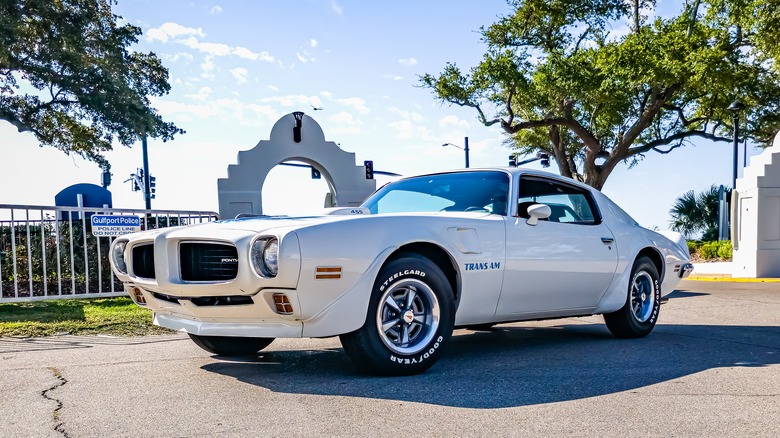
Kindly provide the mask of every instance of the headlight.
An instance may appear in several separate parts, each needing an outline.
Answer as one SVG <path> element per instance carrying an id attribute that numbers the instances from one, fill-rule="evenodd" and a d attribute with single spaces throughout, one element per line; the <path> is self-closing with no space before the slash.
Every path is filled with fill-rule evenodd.
<path id="1" fill-rule="evenodd" d="M 127 245 L 128 241 L 124 240 L 113 243 L 111 251 L 111 258 L 115 269 L 122 274 L 127 274 L 127 268 L 124 256 L 125 249 Z"/>
<path id="2" fill-rule="evenodd" d="M 275 277 L 278 272 L 278 239 L 274 237 L 262 237 L 254 240 L 252 247 L 251 256 L 253 267 L 259 276 L 268 277 Z"/>
<path id="3" fill-rule="evenodd" d="M 265 246 L 263 253 L 263 259 L 265 266 L 268 270 L 271 275 L 275 277 L 278 272 L 278 240 L 274 238 L 269 240 Z"/>

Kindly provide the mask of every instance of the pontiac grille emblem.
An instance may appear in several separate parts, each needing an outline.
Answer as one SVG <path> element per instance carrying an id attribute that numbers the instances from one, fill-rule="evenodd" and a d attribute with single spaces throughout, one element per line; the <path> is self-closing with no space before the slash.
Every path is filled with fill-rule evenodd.
<path id="1" fill-rule="evenodd" d="M 238 261 L 238 259 L 236 258 L 222 258 L 221 261 L 223 263 L 237 263 Z"/>

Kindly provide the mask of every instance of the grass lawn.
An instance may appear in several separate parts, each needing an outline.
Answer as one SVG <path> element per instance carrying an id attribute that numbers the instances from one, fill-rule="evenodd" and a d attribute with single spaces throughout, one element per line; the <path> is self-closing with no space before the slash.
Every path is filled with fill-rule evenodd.
<path id="1" fill-rule="evenodd" d="M 0 304 L 0 337 L 31 337 L 48 336 L 67 333 L 72 335 L 99 334 L 130 336 L 170 333 L 173 331 L 153 325 L 151 311 L 137 306 L 127 297 L 116 298 L 72 299 Z"/>

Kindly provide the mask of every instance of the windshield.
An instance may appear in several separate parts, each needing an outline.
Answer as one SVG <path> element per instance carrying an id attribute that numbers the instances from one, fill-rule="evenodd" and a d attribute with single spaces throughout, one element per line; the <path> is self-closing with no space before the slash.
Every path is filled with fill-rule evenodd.
<path id="1" fill-rule="evenodd" d="M 497 171 L 476 171 L 472 172 L 458 172 L 423 176 L 406 179 L 391 183 L 383 187 L 367 199 L 361 206 L 369 209 L 372 214 L 410 212 L 469 211 L 483 212 L 503 215 L 507 215 L 507 194 L 509 186 L 509 177 L 506 173 Z"/>

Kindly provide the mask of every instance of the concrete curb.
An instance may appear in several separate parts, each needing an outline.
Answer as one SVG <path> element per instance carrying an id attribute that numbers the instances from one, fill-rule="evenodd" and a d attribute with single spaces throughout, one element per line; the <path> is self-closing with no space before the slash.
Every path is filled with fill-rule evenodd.
<path id="1" fill-rule="evenodd" d="M 753 283 L 780 283 L 780 278 L 741 278 L 728 276 L 726 273 L 722 275 L 700 276 L 696 276 L 692 275 L 685 279 L 691 281 L 700 281 L 723 282 Z"/>

